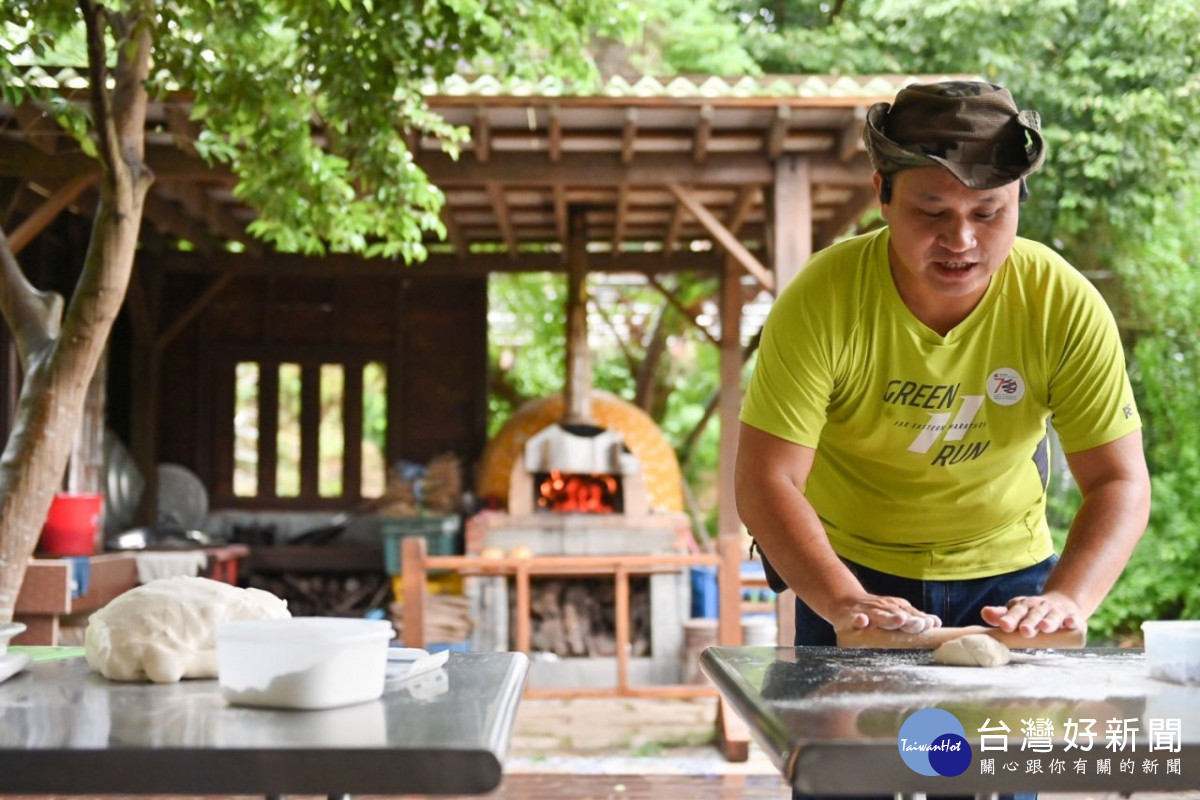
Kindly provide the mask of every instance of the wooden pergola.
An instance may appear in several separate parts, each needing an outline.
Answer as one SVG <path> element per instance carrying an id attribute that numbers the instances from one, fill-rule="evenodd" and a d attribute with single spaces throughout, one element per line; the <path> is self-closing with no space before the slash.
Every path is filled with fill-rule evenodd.
<path id="1" fill-rule="evenodd" d="M 861 134 L 867 107 L 891 99 L 900 87 L 930 76 L 859 76 L 775 76 L 744 78 L 611 79 L 594 94 L 572 94 L 559 83 L 504 84 L 489 78 L 453 80 L 426 94 L 430 107 L 449 122 L 471 129 L 471 141 L 454 160 L 433 140 L 410 141 L 417 163 L 445 193 L 446 242 L 429 241 L 430 255 L 412 274 L 449 277 L 511 271 L 634 273 L 672 299 L 657 277 L 680 269 L 719 275 L 721 331 L 721 382 L 720 532 L 731 533 L 739 528 L 731 493 L 744 343 L 738 334 L 744 304 L 784 285 L 812 253 L 848 231 L 875 201 Z M 394 275 L 397 263 L 337 255 L 316 259 L 272 253 L 244 232 L 255 213 L 233 197 L 234 175 L 205 164 L 193 147 L 201 125 L 190 119 L 191 99 L 183 92 L 153 103 L 147 122 L 147 161 L 157 177 L 146 204 L 143 245 L 156 258 L 140 262 L 127 302 L 138 346 L 158 354 L 240 275 Z M 20 252 L 63 213 L 91 215 L 97 167 L 42 110 L 28 103 L 18 108 L 0 104 L 0 200 L 8 210 L 10 242 Z M 148 310 L 160 302 L 158 272 L 185 272 L 205 285 L 168 324 L 155 322 Z M 154 464 L 157 436 L 149 429 L 136 437 L 135 455 Z M 82 79 L 69 69 L 42 76 L 69 91 Z M 241 242 L 241 252 L 230 252 L 228 242 Z"/>

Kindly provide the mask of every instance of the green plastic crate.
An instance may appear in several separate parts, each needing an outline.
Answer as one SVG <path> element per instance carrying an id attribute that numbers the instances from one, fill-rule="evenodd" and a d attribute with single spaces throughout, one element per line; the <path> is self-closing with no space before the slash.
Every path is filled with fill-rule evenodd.
<path id="1" fill-rule="evenodd" d="M 380 532 L 382 537 L 386 571 L 390 574 L 397 575 L 402 572 L 402 539 L 412 536 L 420 536 L 425 537 L 428 555 L 455 555 L 461 553 L 460 540 L 461 519 L 457 515 L 402 518 L 398 517 L 380 517 Z"/>

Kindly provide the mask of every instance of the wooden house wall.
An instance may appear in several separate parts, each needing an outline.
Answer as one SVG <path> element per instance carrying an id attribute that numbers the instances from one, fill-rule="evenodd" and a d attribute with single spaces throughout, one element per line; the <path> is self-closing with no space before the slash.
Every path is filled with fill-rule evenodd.
<path id="1" fill-rule="evenodd" d="M 160 461 L 185 464 L 201 477 L 214 497 L 214 506 L 292 506 L 308 508 L 353 504 L 350 500 L 304 498 L 273 503 L 232 497 L 233 430 L 230 426 L 233 364 L 249 360 L 277 360 L 316 370 L 321 363 L 386 363 L 388 378 L 388 419 L 387 464 L 402 460 L 424 463 L 440 453 L 453 452 L 470 465 L 484 447 L 486 435 L 486 277 L 408 276 L 398 265 L 398 276 L 246 276 L 232 281 L 164 352 L 159 387 L 161 418 L 159 432 Z M 163 324 L 182 314 L 211 278 L 177 273 L 163 281 Z"/>
<path id="2" fill-rule="evenodd" d="M 239 360 L 278 357 L 308 363 L 382 360 L 388 367 L 388 465 L 401 459 L 422 463 L 443 452 L 455 452 L 468 467 L 478 458 L 486 441 L 487 343 L 487 275 L 414 275 L 398 263 L 395 275 L 337 275 L 333 270 L 296 276 L 278 272 L 240 276 L 229 283 L 165 346 L 157 378 L 158 410 L 154 422 L 137 418 L 134 378 L 139 349 L 128 312 L 123 310 L 114 327 L 107 357 L 106 425 L 128 446 L 139 427 L 154 424 L 158 463 L 180 463 L 197 473 L 208 488 L 214 509 L 229 497 L 233 431 L 223 423 L 232 405 L 231 364 Z M 20 255 L 22 267 L 34 285 L 70 296 L 86 251 L 89 220 L 64 214 Z M 161 333 L 188 312 L 214 281 L 214 272 L 160 271 L 153 255 L 144 251 L 138 256 L 135 278 L 146 293 Z M 21 375 L 6 326 L 0 335 L 5 361 L 0 370 L 0 433 L 10 433 Z M 328 498 L 314 504 L 303 500 L 286 506 L 300 510 L 353 506 L 357 499 Z M 263 501 L 240 497 L 227 505 L 239 507 L 278 507 Z"/>

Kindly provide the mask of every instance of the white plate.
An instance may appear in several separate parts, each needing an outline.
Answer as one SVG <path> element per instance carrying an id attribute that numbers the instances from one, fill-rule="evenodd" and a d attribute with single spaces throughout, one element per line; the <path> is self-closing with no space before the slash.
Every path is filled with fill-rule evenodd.
<path id="1" fill-rule="evenodd" d="M 185 530 L 203 527 L 207 517 L 209 499 L 205 486 L 198 476 L 187 468 L 177 464 L 165 463 L 157 467 L 157 493 L 158 513 L 160 521 L 172 523 Z"/>
<path id="2" fill-rule="evenodd" d="M 0 656 L 0 684 L 23 669 L 31 662 L 31 657 L 25 653 L 7 653 Z"/>
<path id="3" fill-rule="evenodd" d="M 110 429 L 104 435 L 104 464 L 105 506 L 104 521 L 106 535 L 118 533 L 129 527 L 133 522 L 145 488 L 145 481 L 130 453 Z"/>
<path id="4" fill-rule="evenodd" d="M 5 654 L 10 640 L 27 629 L 25 623 L 11 622 L 0 623 L 0 657 Z"/>

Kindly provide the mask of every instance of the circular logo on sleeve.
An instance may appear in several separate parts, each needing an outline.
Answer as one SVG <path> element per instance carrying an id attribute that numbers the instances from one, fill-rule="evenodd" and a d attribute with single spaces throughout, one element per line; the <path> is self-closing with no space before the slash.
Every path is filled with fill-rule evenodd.
<path id="1" fill-rule="evenodd" d="M 1025 383 L 1022 377 L 1015 369 L 1007 368 L 1000 368 L 993 371 L 988 378 L 986 390 L 991 400 L 999 405 L 1006 406 L 1012 405 L 1020 401 L 1025 393 Z"/>
<path id="2" fill-rule="evenodd" d="M 937 707 L 915 711 L 904 721 L 897 736 L 899 752 L 905 764 L 913 771 L 921 775 L 953 777 L 962 774 L 970 766 L 973 755 L 970 744 L 966 740 L 964 727 L 953 714 Z"/>

